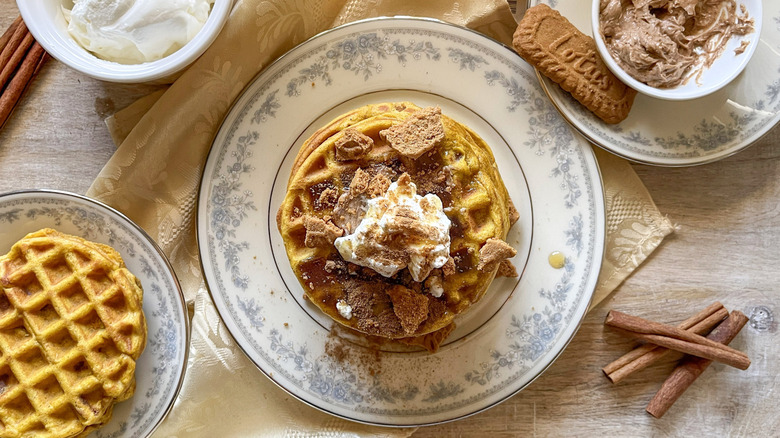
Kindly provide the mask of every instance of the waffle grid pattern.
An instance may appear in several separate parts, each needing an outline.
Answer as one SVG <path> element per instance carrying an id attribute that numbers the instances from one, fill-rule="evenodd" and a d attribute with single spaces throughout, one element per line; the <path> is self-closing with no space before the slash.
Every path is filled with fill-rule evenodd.
<path id="1" fill-rule="evenodd" d="M 0 259 L 0 353 L 0 436 L 79 436 L 85 429 L 105 424 L 110 418 L 114 403 L 130 397 L 135 389 L 135 361 L 145 346 L 146 328 L 142 308 L 142 292 L 136 278 L 126 270 L 120 256 L 111 248 L 51 230 L 43 230 L 27 236 L 15 245 L 9 253 Z"/>

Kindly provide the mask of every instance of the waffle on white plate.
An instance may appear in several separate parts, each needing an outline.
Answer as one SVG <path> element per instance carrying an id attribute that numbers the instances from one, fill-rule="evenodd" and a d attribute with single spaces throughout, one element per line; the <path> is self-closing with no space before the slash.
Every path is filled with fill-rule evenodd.
<path id="1" fill-rule="evenodd" d="M 119 253 L 111 247 L 49 229 L 44 229 L 27 235 L 15 244 L 8 253 L 0 258 L 0 426 L 0 437 L 81 437 L 108 422 L 115 404 L 132 396 L 135 390 L 135 363 L 146 345 L 147 329 L 142 307 L 143 293 L 139 280 L 127 270 Z"/>

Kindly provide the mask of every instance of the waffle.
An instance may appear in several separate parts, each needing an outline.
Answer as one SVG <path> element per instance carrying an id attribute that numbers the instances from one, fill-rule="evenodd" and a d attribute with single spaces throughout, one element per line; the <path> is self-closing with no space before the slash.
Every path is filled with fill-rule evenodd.
<path id="1" fill-rule="evenodd" d="M 0 258 L 0 378 L 0 437 L 81 437 L 110 420 L 114 403 L 131 397 L 135 389 L 135 363 L 146 344 L 146 325 L 142 307 L 142 291 L 140 283 L 125 267 L 121 257 L 113 248 L 47 228 L 27 235 L 13 246 L 9 253 Z"/>
<path id="2" fill-rule="evenodd" d="M 302 145 L 292 167 L 287 194 L 277 213 L 277 222 L 292 268 L 304 290 L 304 297 L 342 325 L 366 334 L 391 339 L 398 339 L 433 350 L 452 329 L 453 319 L 482 297 L 495 276 L 499 263 L 480 264 L 480 251 L 490 239 L 505 240 L 515 212 L 488 145 L 468 127 L 442 114 L 443 138 L 433 148 L 421 154 L 402 152 L 390 144 L 391 128 L 411 121 L 426 111 L 409 102 L 368 105 L 354 110 L 335 119 L 317 131 Z M 430 276 L 441 280 L 441 296 L 430 293 L 433 285 L 426 281 L 414 281 L 407 268 L 390 277 L 383 276 L 371 269 L 345 262 L 332 242 L 334 236 L 353 232 L 353 224 L 342 224 L 343 230 L 334 225 L 333 218 L 338 216 L 338 200 L 353 190 L 360 172 L 371 178 L 371 184 L 385 177 L 397 183 L 403 174 L 408 174 L 421 196 L 431 193 L 438 196 L 450 221 L 450 259 L 446 266 L 432 270 Z M 338 308 L 345 303 L 353 310 L 348 319 Z M 371 146 L 359 147 L 354 143 L 360 139 Z M 315 234 L 314 222 L 320 226 Z"/>

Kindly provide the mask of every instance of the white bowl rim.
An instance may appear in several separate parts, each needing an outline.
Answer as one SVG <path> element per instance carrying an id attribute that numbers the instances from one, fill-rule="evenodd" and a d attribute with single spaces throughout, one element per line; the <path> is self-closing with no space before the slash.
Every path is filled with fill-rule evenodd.
<path id="1" fill-rule="evenodd" d="M 149 82 L 167 77 L 188 66 L 204 53 L 217 37 L 225 24 L 232 8 L 233 0 L 215 0 L 206 23 L 190 42 L 175 52 L 159 60 L 138 64 L 122 64 L 100 59 L 76 43 L 69 34 L 60 32 L 53 26 L 45 26 L 43 22 L 52 20 L 40 17 L 44 14 L 36 7 L 39 3 L 28 0 L 17 0 L 18 9 L 30 32 L 39 44 L 54 58 L 85 75 L 101 80 L 120 83 L 136 83 Z M 74 47 L 63 47 L 63 40 L 71 40 Z M 76 53 L 75 57 L 68 56 L 68 53 Z"/>
<path id="2" fill-rule="evenodd" d="M 674 101 L 692 100 L 712 94 L 729 84 L 744 70 L 752 57 L 759 43 L 762 25 L 763 9 L 761 0 L 756 2 L 757 14 L 755 8 L 750 9 L 751 16 L 754 20 L 754 32 L 749 35 L 751 42 L 742 54 L 735 68 L 731 68 L 731 73 L 720 77 L 718 81 L 708 85 L 703 85 L 692 89 L 686 90 L 680 87 L 663 89 L 650 86 L 635 79 L 619 66 L 609 52 L 600 33 L 600 6 L 601 0 L 592 0 L 591 17 L 592 35 L 600 55 L 611 72 L 627 85 L 640 93 L 659 99 Z M 745 4 L 741 0 L 738 4 Z"/>

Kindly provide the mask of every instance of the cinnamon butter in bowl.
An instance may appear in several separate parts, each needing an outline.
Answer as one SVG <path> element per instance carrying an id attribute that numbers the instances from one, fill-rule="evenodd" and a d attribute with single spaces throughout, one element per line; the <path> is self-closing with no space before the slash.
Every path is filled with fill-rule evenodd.
<path id="1" fill-rule="evenodd" d="M 689 100 L 711 94 L 727 85 L 742 72 L 758 45 L 762 18 L 762 4 L 760 0 L 592 0 L 592 25 L 598 50 L 610 70 L 627 85 L 646 95 L 665 100 Z"/>
<path id="2" fill-rule="evenodd" d="M 21 14 L 31 33 L 47 52 L 65 64 L 91 77 L 112 82 L 137 83 L 165 80 L 188 66 L 204 52 L 216 38 L 227 20 L 233 0 L 18 0 L 17 4 Z"/>

